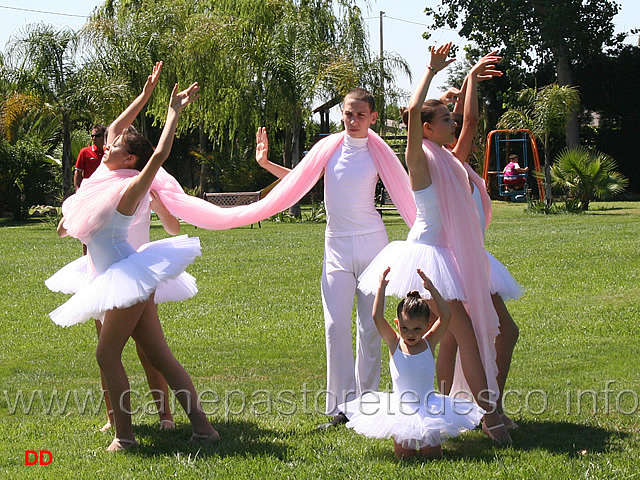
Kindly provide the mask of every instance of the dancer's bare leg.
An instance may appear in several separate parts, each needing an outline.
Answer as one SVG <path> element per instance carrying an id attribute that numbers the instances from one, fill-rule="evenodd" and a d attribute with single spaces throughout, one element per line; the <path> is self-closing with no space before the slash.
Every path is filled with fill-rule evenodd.
<path id="1" fill-rule="evenodd" d="M 172 413 L 168 405 L 169 399 L 168 385 L 161 373 L 152 366 L 146 357 L 141 347 L 136 342 L 136 350 L 141 363 L 144 369 L 149 387 L 157 407 L 161 429 L 171 429 L 175 428 Z"/>
<path id="2" fill-rule="evenodd" d="M 423 457 L 430 458 L 441 458 L 443 455 L 441 444 L 436 446 L 431 446 L 423 447 L 419 449 L 419 455 Z"/>
<path id="3" fill-rule="evenodd" d="M 113 409 L 113 413 L 115 422 L 116 438 L 130 442 L 135 442 L 135 437 L 132 430 L 129 382 L 121 360 L 122 351 L 145 309 L 147 302 L 143 302 L 124 309 L 114 309 L 106 312 L 99 338 L 96 353 L 96 357 L 104 378 Z"/>
<path id="4" fill-rule="evenodd" d="M 396 457 L 396 458 L 401 459 L 409 457 L 415 456 L 417 455 L 417 451 L 414 447 L 414 449 L 409 449 L 405 448 L 400 444 L 393 440 L 394 446 L 394 453 Z"/>
<path id="5" fill-rule="evenodd" d="M 449 395 L 452 386 L 455 368 L 456 357 L 458 345 L 454 336 L 450 330 L 447 330 L 439 345 L 436 363 L 436 371 L 438 382 L 438 387 L 441 394 Z"/>
<path id="6" fill-rule="evenodd" d="M 107 391 L 105 380 L 101 370 L 100 371 L 100 375 L 102 390 L 105 402 L 105 407 L 107 412 L 108 418 L 107 423 L 100 428 L 101 433 L 110 429 L 114 423 L 113 412 L 110 400 Z M 95 320 L 95 324 L 98 338 L 99 338 L 102 326 L 102 322 L 99 320 Z"/>
<path id="7" fill-rule="evenodd" d="M 512 358 L 513 352 L 519 336 L 519 329 L 510 314 L 501 296 L 497 294 L 493 294 L 492 299 L 494 307 L 498 315 L 499 321 L 499 334 L 496 338 L 495 343 L 497 358 L 496 360 L 498 369 L 497 380 L 499 391 L 499 396 L 497 406 L 498 410 L 503 416 L 507 428 L 514 423 L 503 413 L 503 396 Z"/>
<path id="8" fill-rule="evenodd" d="M 503 423 L 501 416 L 496 410 L 496 406 L 489 401 L 487 379 L 480 355 L 476 338 L 471 321 L 462 303 L 458 301 L 448 302 L 452 315 L 449 327 L 459 346 L 460 356 L 463 372 L 472 394 L 477 404 L 487 412 L 484 417 L 484 422 L 492 438 L 499 442 L 510 443 L 511 439 Z"/>
<path id="9" fill-rule="evenodd" d="M 174 392 L 176 397 L 183 407 L 191 422 L 195 436 L 210 441 L 218 440 L 217 433 L 210 423 L 201 409 L 197 393 L 188 374 L 174 356 L 167 345 L 153 300 L 146 304 L 140 319 L 132 333 L 132 337 L 141 348 L 151 365 L 160 372 Z"/>

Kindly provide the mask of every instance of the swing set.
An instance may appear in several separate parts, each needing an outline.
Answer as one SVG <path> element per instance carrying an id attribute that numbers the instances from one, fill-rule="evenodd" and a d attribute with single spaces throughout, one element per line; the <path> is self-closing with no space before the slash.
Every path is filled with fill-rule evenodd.
<path id="1" fill-rule="evenodd" d="M 529 173 L 534 170 L 540 173 L 541 169 L 538 150 L 535 140 L 528 129 L 518 129 L 514 130 L 492 130 L 487 137 L 484 162 L 483 177 L 491 197 L 494 184 L 497 186 L 497 195 L 511 199 L 524 199 L 529 182 Z M 520 159 L 519 164 L 521 168 L 529 167 L 529 172 L 516 174 L 523 180 L 505 183 L 504 167 L 509 163 L 508 158 L 514 154 Z M 544 190 L 541 178 L 537 177 L 536 181 L 541 200 L 544 200 Z M 495 167 L 490 170 L 490 166 Z M 492 158 L 496 161 L 491 162 Z"/>

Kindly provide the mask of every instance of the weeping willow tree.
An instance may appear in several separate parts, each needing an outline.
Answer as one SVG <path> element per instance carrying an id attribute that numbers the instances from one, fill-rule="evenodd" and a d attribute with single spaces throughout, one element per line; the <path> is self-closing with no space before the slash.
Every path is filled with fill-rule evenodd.
<path id="1" fill-rule="evenodd" d="M 93 14 L 80 32 L 86 46 L 86 63 L 93 67 L 95 81 L 99 90 L 104 83 L 125 84 L 126 88 L 120 95 L 107 97 L 102 112 L 106 122 L 115 119 L 132 99 L 140 93 L 155 62 L 164 61 L 166 65 L 158 87 L 148 107 L 157 106 L 156 110 L 160 111 L 160 104 L 165 107 L 162 115 L 166 116 L 166 106 L 171 88 L 177 80 L 176 71 L 176 63 L 186 61 L 181 55 L 184 50 L 180 40 L 185 36 L 190 9 L 198 2 L 171 1 L 124 0 L 106 0 Z M 138 119 L 138 127 L 143 135 L 148 135 L 147 107 L 143 109 Z M 181 83 L 186 83 L 187 79 L 181 79 Z"/>
<path id="2" fill-rule="evenodd" d="M 139 120 L 143 132 L 149 116 L 158 126 L 164 121 L 168 94 L 176 80 L 185 85 L 197 80 L 202 87 L 200 99 L 181 118 L 177 134 L 200 131 L 201 157 L 218 177 L 221 171 L 232 171 L 246 180 L 264 174 L 253 164 L 254 133 L 258 126 L 265 126 L 282 140 L 281 150 L 284 165 L 296 165 L 303 147 L 300 143 L 302 127 L 310 120 L 312 104 L 343 95 L 354 86 L 377 87 L 378 74 L 369 52 L 368 37 L 360 11 L 352 0 L 115 0 L 107 0 L 95 13 L 84 29 L 84 34 L 96 55 L 94 63 L 102 65 L 104 74 L 129 82 L 131 95 L 138 95 L 154 61 L 163 60 L 165 64 L 159 85 L 151 101 Z M 388 68 L 401 64 L 408 71 L 406 64 L 390 54 Z M 204 152 L 208 140 L 212 143 L 213 152 Z M 117 104 L 113 114 L 125 105 Z"/>

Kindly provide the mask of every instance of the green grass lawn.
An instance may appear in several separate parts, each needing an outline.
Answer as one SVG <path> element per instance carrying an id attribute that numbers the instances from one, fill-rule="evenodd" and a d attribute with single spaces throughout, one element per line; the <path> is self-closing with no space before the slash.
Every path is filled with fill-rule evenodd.
<path id="1" fill-rule="evenodd" d="M 443 444 L 444 459 L 399 461 L 393 457 L 391 441 L 371 440 L 342 427 L 325 433 L 315 430 L 323 417 L 325 378 L 325 348 L 320 286 L 324 224 L 262 222 L 262 226 L 215 232 L 184 225 L 182 232 L 200 237 L 204 254 L 188 270 L 198 279 L 199 295 L 185 302 L 160 305 L 160 314 L 171 349 L 192 376 L 209 416 L 223 438 L 219 444 L 207 447 L 189 444 L 190 428 L 185 414 L 176 406 L 177 431 L 160 432 L 143 373 L 131 344 L 125 349 L 124 362 L 131 381 L 135 431 L 141 446 L 134 451 L 114 454 L 105 451 L 114 433 L 97 432 L 105 420 L 95 357 L 95 329 L 92 322 L 67 328 L 56 327 L 46 315 L 68 297 L 47 290 L 43 280 L 80 254 L 79 241 L 58 238 L 51 223 L 0 223 L 0 478 L 144 478 L 152 476 L 184 478 L 456 478 L 571 479 L 637 478 L 640 467 L 640 375 L 637 361 L 640 350 L 640 203 L 594 203 L 585 215 L 532 215 L 524 212 L 524 205 L 494 202 L 494 219 L 486 237 L 487 248 L 504 262 L 526 289 L 524 298 L 507 304 L 521 331 L 507 388 L 506 408 L 522 427 L 513 433 L 514 445 L 507 448 L 495 447 L 479 429 Z M 25 450 L 49 450 L 54 458 L 49 466 L 24 466 Z M 408 230 L 398 216 L 384 212 L 390 239 L 404 239 Z M 391 388 L 385 352 L 381 389 Z M 152 238 L 165 236 L 160 226 L 152 226 Z M 392 319 L 395 302 L 389 302 L 388 316 Z"/>

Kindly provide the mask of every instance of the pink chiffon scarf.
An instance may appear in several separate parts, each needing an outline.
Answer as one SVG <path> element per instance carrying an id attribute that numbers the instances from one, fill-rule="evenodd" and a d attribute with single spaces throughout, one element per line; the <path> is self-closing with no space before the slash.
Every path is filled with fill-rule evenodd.
<path id="1" fill-rule="evenodd" d="M 213 230 L 227 229 L 255 223 L 285 210 L 298 201 L 315 185 L 336 148 L 343 142 L 345 133 L 341 132 L 330 136 L 317 143 L 297 166 L 264 198 L 250 205 L 225 208 L 218 207 L 202 199 L 185 194 L 178 182 L 163 169 L 158 172 L 151 187 L 158 195 L 171 214 L 195 226 Z M 108 221 L 115 210 L 131 179 L 140 173 L 130 169 L 110 171 L 102 164 L 90 178 L 82 182 L 81 187 L 76 194 L 68 198 L 63 204 L 64 226 L 69 234 L 87 243 L 91 240 L 92 235 Z M 373 162 L 397 209 L 407 224 L 411 226 L 415 222 L 416 209 L 406 171 L 391 148 L 373 131 L 369 129 L 368 146 Z M 141 204 L 136 213 L 135 223 L 143 220 L 145 207 Z"/>
<path id="2" fill-rule="evenodd" d="M 495 403 L 498 390 L 495 339 L 499 332 L 499 321 L 491 299 L 489 278 L 489 262 L 484 249 L 484 241 L 478 218 L 478 213 L 471 195 L 468 174 L 464 167 L 447 149 L 427 140 L 423 140 L 423 148 L 437 197 L 444 230 L 458 265 L 466 298 L 465 307 L 471 319 L 486 376 L 491 402 Z M 458 358 L 450 395 L 469 396 L 470 388 L 465 378 Z"/>
<path id="3" fill-rule="evenodd" d="M 462 163 L 462 164 L 467 172 L 469 178 L 474 185 L 480 192 L 485 221 L 485 231 L 489 227 L 492 215 L 492 211 L 491 200 L 487 191 L 485 181 L 467 162 Z"/>

